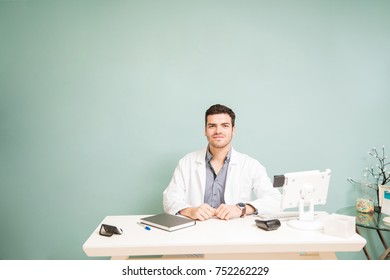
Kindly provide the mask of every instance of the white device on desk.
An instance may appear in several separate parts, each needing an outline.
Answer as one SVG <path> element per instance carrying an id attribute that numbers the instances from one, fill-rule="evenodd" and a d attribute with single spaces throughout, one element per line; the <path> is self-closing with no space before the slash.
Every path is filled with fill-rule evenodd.
<path id="1" fill-rule="evenodd" d="M 315 218 L 314 205 L 326 204 L 331 171 L 332 170 L 328 169 L 322 173 L 318 170 L 299 172 L 287 173 L 283 175 L 278 175 L 274 176 L 274 187 L 283 187 L 281 207 L 283 210 L 298 207 L 298 219 L 291 219 L 286 223 L 290 226 L 297 229 L 308 230 L 319 230 L 323 228 L 323 223 Z M 308 205 L 309 210 L 305 210 Z"/>

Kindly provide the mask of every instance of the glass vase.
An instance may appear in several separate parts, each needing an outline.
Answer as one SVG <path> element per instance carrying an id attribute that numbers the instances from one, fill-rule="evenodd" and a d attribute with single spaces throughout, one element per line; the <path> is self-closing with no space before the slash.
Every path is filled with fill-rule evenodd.
<path id="1" fill-rule="evenodd" d="M 377 196 L 376 192 L 375 187 L 373 184 L 367 183 L 358 183 L 357 186 L 356 207 L 357 211 L 363 213 L 370 213 L 374 212 L 376 204 L 377 204 Z"/>

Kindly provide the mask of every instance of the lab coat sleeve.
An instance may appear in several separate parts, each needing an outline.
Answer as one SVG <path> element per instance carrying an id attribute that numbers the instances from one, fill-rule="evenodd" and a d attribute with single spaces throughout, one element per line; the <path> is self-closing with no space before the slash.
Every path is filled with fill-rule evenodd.
<path id="1" fill-rule="evenodd" d="M 176 214 L 181 210 L 189 206 L 184 200 L 186 190 L 185 189 L 185 180 L 183 172 L 183 164 L 179 163 L 176 167 L 170 182 L 168 186 L 163 193 L 163 203 L 164 211 L 170 214 Z"/>
<path id="2" fill-rule="evenodd" d="M 163 201 L 164 211 L 171 214 L 176 214 L 181 210 L 190 207 L 196 207 L 200 205 L 204 202 L 205 165 L 204 160 L 206 151 L 205 149 L 188 154 L 181 159 L 176 167 L 171 180 L 169 184 L 163 193 Z"/>
<path id="3" fill-rule="evenodd" d="M 252 164 L 253 170 L 251 170 L 253 175 L 252 180 L 252 190 L 256 197 L 256 199 L 248 203 L 257 209 L 259 213 L 269 213 L 281 211 L 281 195 L 280 191 L 276 188 L 274 188 L 264 166 L 262 166 L 257 160 Z"/>

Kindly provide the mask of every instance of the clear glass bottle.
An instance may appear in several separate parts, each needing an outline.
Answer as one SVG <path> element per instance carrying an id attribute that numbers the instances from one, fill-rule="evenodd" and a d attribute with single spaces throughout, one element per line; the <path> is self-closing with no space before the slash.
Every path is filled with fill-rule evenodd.
<path id="1" fill-rule="evenodd" d="M 375 185 L 371 183 L 368 179 L 368 173 L 364 172 L 362 181 L 356 184 L 357 186 L 356 208 L 358 212 L 365 213 L 370 213 L 374 212 L 376 200 L 376 194 Z"/>

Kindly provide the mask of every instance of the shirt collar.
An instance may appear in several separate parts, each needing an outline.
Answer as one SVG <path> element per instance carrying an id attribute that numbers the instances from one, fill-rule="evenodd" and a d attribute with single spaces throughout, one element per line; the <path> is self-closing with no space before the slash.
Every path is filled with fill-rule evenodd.
<path id="1" fill-rule="evenodd" d="M 211 153 L 210 152 L 209 147 L 208 145 L 206 152 L 206 161 L 209 162 L 211 161 L 213 157 Z M 230 161 L 232 150 L 232 148 L 230 148 L 229 153 L 228 151 L 227 155 L 225 159 L 225 162 L 229 163 Z"/>

